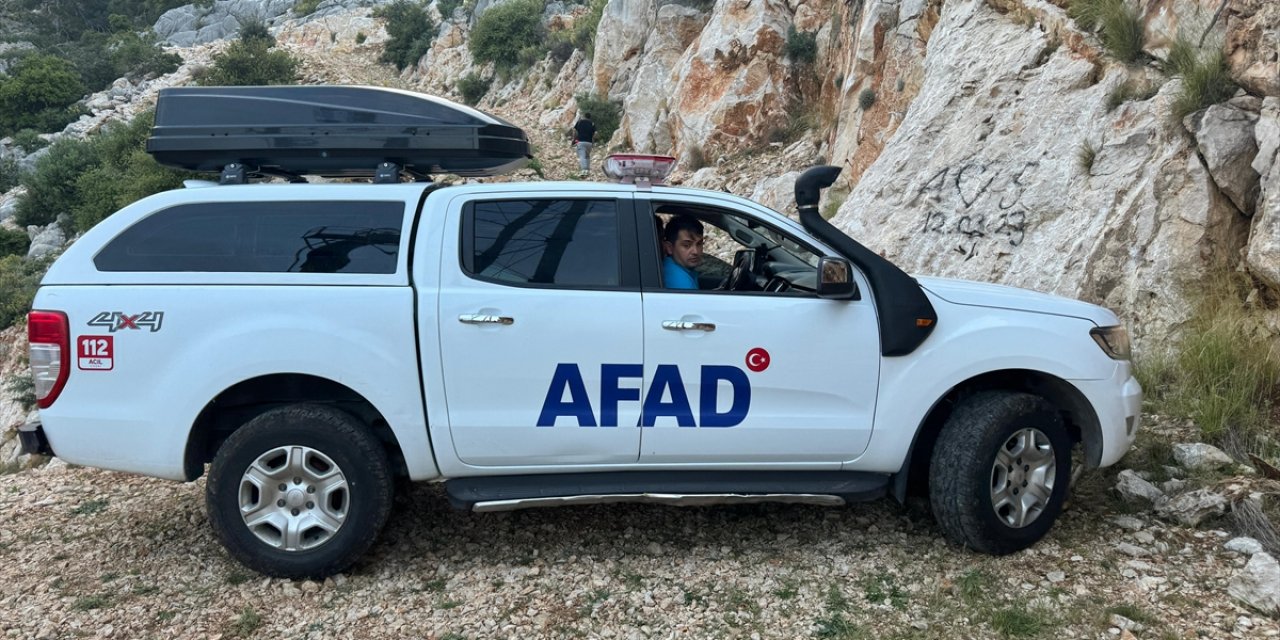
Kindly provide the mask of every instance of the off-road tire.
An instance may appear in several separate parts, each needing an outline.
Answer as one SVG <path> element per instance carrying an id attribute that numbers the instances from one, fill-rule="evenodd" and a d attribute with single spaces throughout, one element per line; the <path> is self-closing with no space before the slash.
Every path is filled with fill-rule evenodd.
<path id="1" fill-rule="evenodd" d="M 385 450 L 375 436 L 353 416 L 332 407 L 309 404 L 295 404 L 269 410 L 250 420 L 232 434 L 219 449 L 210 469 L 206 489 L 206 505 L 213 530 L 230 554 L 246 566 L 267 576 L 292 579 L 323 578 L 340 572 L 349 567 L 370 548 L 388 519 L 394 495 L 393 478 Z M 335 463 L 346 478 L 349 503 L 345 520 L 326 542 L 312 549 L 289 551 L 272 547 L 255 536 L 240 513 L 239 494 L 241 480 L 249 466 L 262 455 L 280 446 L 307 446 L 325 455 Z"/>
<path id="2" fill-rule="evenodd" d="M 933 513 L 945 536 L 957 544 L 988 554 L 1003 555 L 1029 547 L 1041 539 L 1053 525 L 1067 497 L 1071 473 L 1071 440 L 1060 415 L 1042 397 L 1020 392 L 981 392 L 960 402 L 939 435 L 930 463 L 930 501 Z M 993 505 L 993 469 L 998 451 L 1014 434 L 1030 427 L 1045 434 L 1052 448 L 1055 466 L 1053 487 L 1047 504 L 1038 516 L 1022 528 L 1011 526 L 999 517 Z"/>

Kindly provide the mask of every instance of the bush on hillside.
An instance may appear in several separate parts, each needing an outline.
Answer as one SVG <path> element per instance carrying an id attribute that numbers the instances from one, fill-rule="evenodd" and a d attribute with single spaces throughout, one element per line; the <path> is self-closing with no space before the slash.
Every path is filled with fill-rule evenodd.
<path id="1" fill-rule="evenodd" d="M 154 116 L 149 112 L 140 115 L 127 125 L 116 125 L 87 140 L 63 139 L 53 145 L 48 154 L 37 163 L 34 171 L 22 179 L 29 192 L 19 203 L 15 219 L 20 225 L 47 225 L 64 213 L 73 215 L 69 232 L 85 231 L 118 209 L 138 199 L 157 192 L 178 187 L 190 174 L 160 166 L 143 150 Z"/>
<path id="2" fill-rule="evenodd" d="M 73 64 L 87 92 L 95 92 L 107 87 L 120 77 L 139 78 L 158 75 L 171 72 L 181 64 L 181 56 L 165 52 L 157 43 L 154 33 L 129 30 L 117 33 L 86 32 L 78 41 L 61 45 L 57 48 L 60 56 Z"/>
<path id="3" fill-rule="evenodd" d="M 273 50 L 267 40 L 257 37 L 248 39 L 243 38 L 233 43 L 223 52 L 213 58 L 213 64 L 195 75 L 197 83 L 206 86 L 239 86 L 289 84 L 296 81 L 298 61 L 286 51 Z"/>
<path id="4" fill-rule="evenodd" d="M 17 160 L 11 157 L 0 158 L 0 193 L 6 192 L 19 184 L 20 180 L 20 174 Z"/>
<path id="5" fill-rule="evenodd" d="M 1118 60 L 1128 63 L 1135 62 L 1142 53 L 1143 29 L 1141 18 L 1135 6 L 1130 5 L 1127 0 L 1073 0 L 1068 8 L 1068 14 L 1082 30 L 1089 31 L 1099 30 L 1099 37 L 1104 47 Z"/>
<path id="6" fill-rule="evenodd" d="M 248 19 L 241 22 L 238 31 L 238 39 L 242 41 L 254 41 L 259 40 L 267 43 L 268 48 L 275 47 L 277 43 L 268 26 L 265 22 L 259 19 Z"/>
<path id="7" fill-rule="evenodd" d="M 1271 426 L 1271 412 L 1280 382 L 1280 355 L 1257 337 L 1256 319 L 1244 301 L 1254 284 L 1241 274 L 1227 272 L 1212 276 L 1198 287 L 1192 299 L 1191 317 L 1181 340 L 1172 352 L 1139 357 L 1137 370 L 1147 396 L 1161 414 L 1190 418 L 1208 440 L 1219 444 L 1248 442 Z"/>
<path id="8" fill-rule="evenodd" d="M 51 261 L 46 259 L 28 260 L 16 255 L 10 255 L 0 258 L 0 327 L 9 327 L 24 319 L 30 309 L 38 285 Z"/>
<path id="9" fill-rule="evenodd" d="M 463 99 L 466 104 L 471 105 L 476 105 L 489 89 L 493 80 L 484 78 L 473 72 L 465 76 L 459 80 L 457 88 Z"/>
<path id="10" fill-rule="evenodd" d="M 1171 47 L 1166 69 L 1182 79 L 1182 86 L 1172 105 L 1174 115 L 1180 119 L 1189 114 L 1214 104 L 1228 100 L 1235 94 L 1236 87 L 1231 78 L 1226 59 L 1220 49 L 1202 52 L 1180 35 Z"/>
<path id="11" fill-rule="evenodd" d="M 463 0 L 436 0 L 436 6 L 443 20 L 450 20 L 458 7 L 463 6 Z"/>
<path id="12" fill-rule="evenodd" d="M 578 94 L 574 98 L 581 113 L 589 113 L 596 128 L 595 144 L 603 145 L 609 142 L 620 123 L 622 108 L 621 102 L 614 102 L 588 94 Z"/>
<path id="13" fill-rule="evenodd" d="M 30 246 L 30 239 L 27 233 L 23 230 L 11 229 L 0 227 L 0 257 L 12 255 L 25 256 Z"/>
<path id="14" fill-rule="evenodd" d="M 526 60 L 530 59 L 529 48 L 546 47 L 546 35 L 542 22 L 543 0 L 514 0 L 491 8 L 481 15 L 472 31 L 469 47 L 474 59 L 481 64 L 492 62 L 499 71 L 508 72 L 522 67 L 522 57 Z"/>
<path id="15" fill-rule="evenodd" d="M 58 131 L 79 116 L 79 111 L 71 107 L 84 95 L 84 88 L 74 67 L 68 61 L 50 55 L 33 54 L 20 59 L 10 68 L 8 76 L 0 76 L 0 138 L 24 128 L 31 128 L 40 131 Z"/>
<path id="16" fill-rule="evenodd" d="M 292 9 L 294 16 L 301 17 L 308 16 L 316 12 L 317 9 L 322 0 L 297 0 Z"/>
<path id="17" fill-rule="evenodd" d="M 792 61 L 799 64 L 811 64 L 816 60 L 817 52 L 817 32 L 799 32 L 792 25 L 789 29 L 785 50 Z"/>
<path id="18" fill-rule="evenodd" d="M 436 32 L 437 26 L 424 5 L 419 2 L 411 0 L 398 0 L 390 4 L 379 7 L 374 11 L 373 16 L 386 20 L 386 29 L 389 37 L 379 61 L 394 65 L 399 71 L 414 65 L 430 50 Z"/>

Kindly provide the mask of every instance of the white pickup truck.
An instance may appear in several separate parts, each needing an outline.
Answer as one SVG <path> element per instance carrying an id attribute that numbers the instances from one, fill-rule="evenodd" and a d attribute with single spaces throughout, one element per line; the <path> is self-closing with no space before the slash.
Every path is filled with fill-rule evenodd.
<path id="1" fill-rule="evenodd" d="M 953 542 L 996 555 L 1023 549 L 1044 537 L 1063 507 L 1074 469 L 1108 466 L 1125 455 L 1139 426 L 1141 391 L 1131 372 L 1126 332 L 1112 312 L 1095 305 L 1008 287 L 909 276 L 829 225 L 817 212 L 818 194 L 839 170 L 824 166 L 806 172 L 795 186 L 802 224 L 751 201 L 723 193 L 650 184 L 662 159 L 631 156 L 607 161 L 618 182 L 197 185 L 155 195 L 123 208 L 76 241 L 47 272 L 35 299 L 28 327 L 41 419 L 21 430 L 24 448 L 79 464 L 187 482 L 206 474 L 209 521 L 234 558 L 273 577 L 319 577 L 343 570 L 369 548 L 391 512 L 394 479 L 441 482 L 454 505 L 476 511 L 629 500 L 682 504 L 774 500 L 833 504 L 917 493 L 928 496 L 942 532 Z M 672 216 L 691 216 L 705 227 L 710 264 L 722 257 L 723 275 L 703 271 L 697 290 L 664 288 L 660 228 Z"/>

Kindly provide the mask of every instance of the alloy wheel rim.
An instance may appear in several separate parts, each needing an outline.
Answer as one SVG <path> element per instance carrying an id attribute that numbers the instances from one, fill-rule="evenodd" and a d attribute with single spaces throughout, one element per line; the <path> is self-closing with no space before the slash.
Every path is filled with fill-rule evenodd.
<path id="1" fill-rule="evenodd" d="M 239 511 L 246 527 L 261 541 L 275 548 L 286 551 L 301 551 L 315 548 L 331 540 L 345 523 L 350 507 L 350 486 L 342 471 L 330 457 L 313 448 L 297 445 L 273 448 L 259 456 L 245 470 L 239 483 L 238 498 Z"/>
<path id="2" fill-rule="evenodd" d="M 1011 435 L 1001 446 L 996 454 L 991 473 L 991 503 L 996 516 L 1006 525 L 1013 528 L 1023 528 L 1035 522 L 1048 509 L 1056 478 L 1056 457 L 1050 440 L 1043 432 L 1035 428 L 1025 428 Z"/>

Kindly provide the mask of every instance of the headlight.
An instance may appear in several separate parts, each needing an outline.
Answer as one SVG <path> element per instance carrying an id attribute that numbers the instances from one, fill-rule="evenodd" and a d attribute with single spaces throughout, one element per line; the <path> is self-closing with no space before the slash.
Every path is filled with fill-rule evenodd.
<path id="1" fill-rule="evenodd" d="M 1102 350 L 1110 357 L 1117 360 L 1131 360 L 1131 347 L 1127 330 L 1122 326 L 1096 327 L 1090 331 L 1090 335 Z"/>

